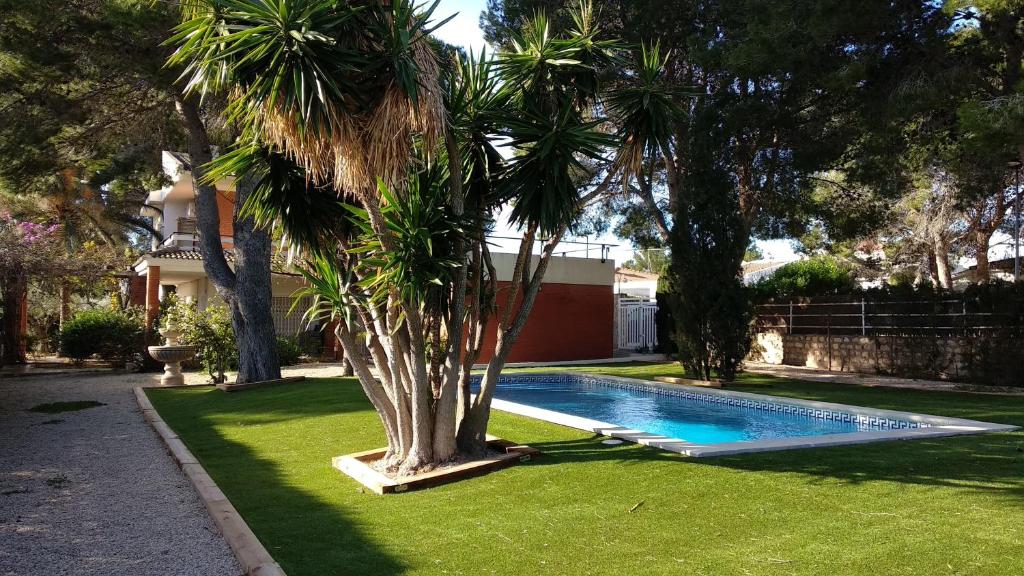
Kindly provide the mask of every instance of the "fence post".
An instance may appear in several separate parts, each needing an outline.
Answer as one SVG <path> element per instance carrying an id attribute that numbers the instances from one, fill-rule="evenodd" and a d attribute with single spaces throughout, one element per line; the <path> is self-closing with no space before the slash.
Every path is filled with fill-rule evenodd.
<path id="1" fill-rule="evenodd" d="M 866 328 L 865 305 L 865 301 L 862 297 L 861 304 L 861 312 L 862 336 L 866 336 Z"/>
<path id="2" fill-rule="evenodd" d="M 789 320 L 787 326 L 787 333 L 792 335 L 793 315 L 793 304 L 792 299 L 789 303 Z"/>
<path id="3" fill-rule="evenodd" d="M 966 298 L 963 298 L 961 302 L 962 305 L 961 320 L 962 336 L 967 337 L 967 332 L 966 318 L 967 314 L 966 309 Z"/>
<path id="4" fill-rule="evenodd" d="M 831 332 L 832 318 L 831 313 L 827 313 L 827 335 L 828 357 L 828 371 L 832 371 L 832 339 Z"/>

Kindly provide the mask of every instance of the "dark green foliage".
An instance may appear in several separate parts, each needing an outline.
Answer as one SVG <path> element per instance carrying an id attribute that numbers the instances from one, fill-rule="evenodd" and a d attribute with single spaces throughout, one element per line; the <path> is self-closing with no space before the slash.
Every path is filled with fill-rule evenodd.
<path id="1" fill-rule="evenodd" d="M 809 259 L 790 263 L 783 266 L 771 276 L 760 281 L 753 288 L 759 299 L 807 297 L 850 293 L 857 288 L 852 267 L 840 259 L 830 256 L 817 256 Z"/>
<path id="2" fill-rule="evenodd" d="M 1005 386 L 1024 386 L 1024 282 L 1011 283 L 1005 282 L 990 282 L 969 286 L 963 293 L 966 311 L 989 314 L 991 328 L 979 337 L 972 337 L 970 355 L 972 381 L 976 383 Z"/>
<path id="3" fill-rule="evenodd" d="M 659 285 L 659 290 L 656 295 L 656 301 L 658 305 L 656 315 L 656 326 L 658 345 L 656 351 L 670 356 L 676 354 L 678 350 L 675 339 L 676 335 L 676 327 L 674 318 L 671 311 L 670 299 L 671 295 L 662 291 Z"/>
<path id="4" fill-rule="evenodd" d="M 618 46 L 614 43 L 598 39 L 598 30 L 586 5 L 580 4 L 573 16 L 576 25 L 561 35 L 553 31 L 546 14 L 538 13 L 516 34 L 510 50 L 503 52 L 497 66 L 511 100 L 516 105 L 515 113 L 503 118 L 503 133 L 518 152 L 500 186 L 503 196 L 512 203 L 510 221 L 525 228 L 535 226 L 542 236 L 556 233 L 559 229 L 569 226 L 577 215 L 580 189 L 576 178 L 585 171 L 582 159 L 600 160 L 615 139 L 599 130 L 604 118 L 586 118 L 581 110 L 592 104 L 599 94 L 599 86 L 593 70 L 611 64 Z"/>
<path id="5" fill-rule="evenodd" d="M 225 372 L 238 367 L 238 349 L 228 309 L 224 306 L 210 305 L 201 311 L 195 303 L 174 298 L 170 298 L 163 316 L 181 332 L 180 342 L 197 348 L 197 359 L 210 376 L 214 383 L 226 382 Z"/>
<path id="6" fill-rule="evenodd" d="M 671 259 L 665 286 L 676 327 L 675 333 L 679 360 L 691 375 L 709 379 L 714 371 L 724 379 L 732 379 L 749 346 L 749 327 L 752 316 L 748 290 L 742 284 L 739 265 L 749 243 L 749 230 L 740 210 L 740 197 L 736 194 L 730 171 L 729 135 L 713 119 L 698 112 L 704 120 L 690 136 L 694 163 L 683 178 L 682 187 L 688 193 L 672 207 L 673 226 L 670 232 Z"/>
<path id="7" fill-rule="evenodd" d="M 293 243 L 307 247 L 311 252 L 331 251 L 337 246 L 338 240 L 350 226 L 348 222 L 348 213 L 337 193 L 328 186 L 317 185 L 310 181 L 303 169 L 284 155 L 247 140 L 230 151 L 214 159 L 207 169 L 204 180 L 211 184 L 223 178 L 228 178 L 238 174 L 251 174 L 256 180 L 256 184 L 238 214 L 243 218 L 252 217 L 257 228 L 270 229 L 277 226 Z"/>
<path id="8" fill-rule="evenodd" d="M 83 410 L 94 407 L 104 406 L 104 403 L 96 401 L 63 401 L 65 402 L 44 403 L 32 407 L 28 411 L 40 413 L 51 414 Z"/>
<path id="9" fill-rule="evenodd" d="M 451 251 L 459 235 L 463 234 L 462 222 L 452 214 L 445 202 L 447 171 L 437 165 L 411 175 L 402 201 L 378 179 L 378 191 L 386 203 L 381 209 L 382 216 L 394 235 L 390 246 L 385 246 L 373 229 L 367 211 L 350 206 L 351 222 L 361 233 L 348 253 L 360 256 L 359 267 L 365 279 L 359 283 L 375 301 L 384 302 L 394 288 L 398 287 L 402 299 L 418 304 L 429 303 L 436 304 L 445 287 L 450 285 L 454 272 L 462 263 Z"/>
<path id="10" fill-rule="evenodd" d="M 299 363 L 303 352 L 298 343 L 296 338 L 286 337 L 277 337 L 277 353 L 280 366 L 291 366 Z"/>
<path id="11" fill-rule="evenodd" d="M 60 335 L 60 348 L 62 354 L 79 362 L 94 356 L 113 362 L 125 362 L 144 352 L 144 324 L 141 313 L 137 310 L 131 309 L 125 311 L 104 309 L 98 309 L 81 312 L 66 323 Z"/>
<path id="12" fill-rule="evenodd" d="M 673 339 L 679 361 L 691 376 L 708 380 L 714 375 L 726 380 L 734 378 L 750 347 L 750 326 L 752 319 L 752 309 L 748 290 L 735 278 L 714 277 L 709 274 L 691 276 L 701 286 L 684 289 L 675 289 L 665 294 L 670 316 L 674 323 Z M 670 272 L 669 286 L 678 281 Z"/>

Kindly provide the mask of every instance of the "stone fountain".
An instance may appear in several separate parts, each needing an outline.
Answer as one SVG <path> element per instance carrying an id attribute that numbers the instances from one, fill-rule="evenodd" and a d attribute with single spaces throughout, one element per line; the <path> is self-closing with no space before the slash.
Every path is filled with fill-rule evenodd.
<path id="1" fill-rule="evenodd" d="M 165 327 L 158 332 L 165 338 L 165 345 L 148 347 L 149 354 L 159 362 L 165 363 L 165 370 L 160 382 L 162 386 L 180 386 L 184 384 L 184 378 L 181 372 L 181 363 L 191 359 L 195 356 L 196 350 L 195 346 L 179 345 L 178 340 L 181 333 L 172 321 L 168 321 Z"/>

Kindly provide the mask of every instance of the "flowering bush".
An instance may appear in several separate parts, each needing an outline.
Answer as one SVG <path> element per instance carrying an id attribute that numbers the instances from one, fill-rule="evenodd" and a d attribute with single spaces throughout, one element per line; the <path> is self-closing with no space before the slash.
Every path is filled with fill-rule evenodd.
<path id="1" fill-rule="evenodd" d="M 0 213 L 0 275 L 6 278 L 15 275 L 25 275 L 46 271 L 53 268 L 55 263 L 60 260 L 61 248 L 59 244 L 58 225 L 47 225 L 17 220 L 7 213 Z"/>
<path id="2" fill-rule="evenodd" d="M 3 303 L 3 354 L 0 362 L 24 362 L 26 349 L 26 334 L 20 320 L 20 308 L 27 297 L 30 278 L 41 276 L 61 276 L 64 260 L 57 232 L 59 227 L 18 220 L 6 213 L 0 213 L 0 291 Z"/>

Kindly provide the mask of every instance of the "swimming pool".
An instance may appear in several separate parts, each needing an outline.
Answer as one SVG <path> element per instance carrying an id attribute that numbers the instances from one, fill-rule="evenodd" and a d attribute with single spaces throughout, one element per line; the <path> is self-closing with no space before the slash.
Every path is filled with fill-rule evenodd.
<path id="1" fill-rule="evenodd" d="M 827 403 L 681 385 L 670 385 L 626 378 L 578 373 L 518 374 L 500 376 L 495 393 L 494 408 L 694 456 L 705 456 L 771 450 L 962 434 L 1011 429 L 1016 427 L 975 421 Z"/>

